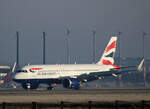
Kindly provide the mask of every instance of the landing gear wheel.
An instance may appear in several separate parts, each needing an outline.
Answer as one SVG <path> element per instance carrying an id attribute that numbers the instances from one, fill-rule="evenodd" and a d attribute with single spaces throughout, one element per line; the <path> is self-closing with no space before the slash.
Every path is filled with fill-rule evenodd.
<path id="1" fill-rule="evenodd" d="M 38 86 L 38 84 L 34 83 L 30 84 L 32 83 L 22 83 L 22 87 L 27 90 L 36 89 Z"/>

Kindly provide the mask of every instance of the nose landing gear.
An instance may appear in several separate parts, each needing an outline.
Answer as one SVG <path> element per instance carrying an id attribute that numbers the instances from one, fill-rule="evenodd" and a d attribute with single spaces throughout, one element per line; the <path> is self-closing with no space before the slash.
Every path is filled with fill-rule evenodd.
<path id="1" fill-rule="evenodd" d="M 37 89 L 38 85 L 39 84 L 33 83 L 22 83 L 22 86 L 23 88 L 28 90 L 29 88 L 29 90 L 32 89 Z"/>

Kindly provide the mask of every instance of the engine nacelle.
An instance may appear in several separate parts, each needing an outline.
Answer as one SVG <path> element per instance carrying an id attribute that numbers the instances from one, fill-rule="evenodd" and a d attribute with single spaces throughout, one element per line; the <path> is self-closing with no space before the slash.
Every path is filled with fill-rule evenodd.
<path id="1" fill-rule="evenodd" d="M 70 89 L 79 89 L 80 87 L 80 81 L 78 79 L 74 78 L 67 78 L 69 79 L 64 79 L 62 83 L 63 85 L 63 87 Z"/>

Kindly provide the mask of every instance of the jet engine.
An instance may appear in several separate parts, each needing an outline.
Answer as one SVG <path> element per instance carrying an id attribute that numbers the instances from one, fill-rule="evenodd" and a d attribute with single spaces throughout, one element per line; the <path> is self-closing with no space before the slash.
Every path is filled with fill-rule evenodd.
<path id="1" fill-rule="evenodd" d="M 70 89 L 79 89 L 80 87 L 80 81 L 78 79 L 74 78 L 67 78 L 69 79 L 64 79 L 62 83 L 63 85 L 63 87 Z"/>

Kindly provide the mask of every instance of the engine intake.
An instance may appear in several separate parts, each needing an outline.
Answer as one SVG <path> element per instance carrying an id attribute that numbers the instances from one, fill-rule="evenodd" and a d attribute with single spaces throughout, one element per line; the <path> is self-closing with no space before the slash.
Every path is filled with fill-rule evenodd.
<path id="1" fill-rule="evenodd" d="M 78 79 L 74 78 L 70 78 L 68 79 L 64 79 L 62 83 L 63 85 L 63 87 L 70 89 L 79 89 L 80 87 L 80 81 Z"/>

